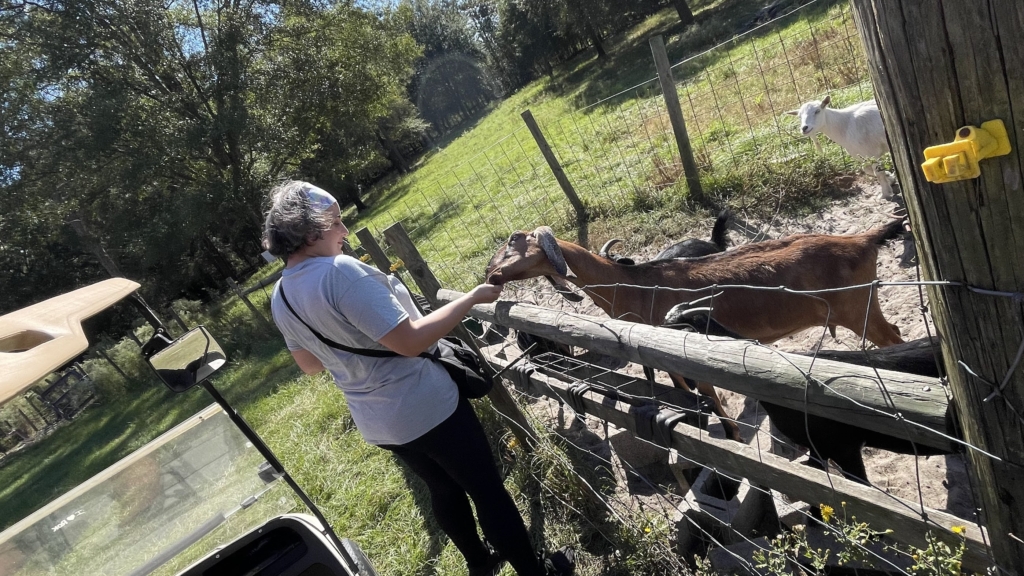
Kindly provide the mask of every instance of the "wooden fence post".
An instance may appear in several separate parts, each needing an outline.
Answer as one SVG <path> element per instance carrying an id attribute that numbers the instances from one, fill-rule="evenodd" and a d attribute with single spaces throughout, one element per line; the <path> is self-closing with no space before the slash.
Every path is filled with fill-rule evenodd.
<path id="1" fill-rule="evenodd" d="M 169 314 L 172 318 L 179 326 L 183 332 L 188 332 L 188 328 L 184 321 L 174 309 L 172 305 L 168 304 L 167 309 Z"/>
<path id="2" fill-rule="evenodd" d="M 270 322 L 267 319 L 247 298 L 236 281 L 228 276 L 227 281 L 232 289 L 240 299 L 259 320 L 266 328 L 271 328 Z"/>
<path id="3" fill-rule="evenodd" d="M 390 273 L 391 262 L 368 229 L 364 227 L 356 231 L 355 233 L 366 253 L 370 255 L 371 259 L 376 267 L 382 272 L 386 274 Z"/>
<path id="4" fill-rule="evenodd" d="M 385 237 L 401 259 L 424 295 L 435 311 L 443 304 L 437 298 L 437 292 L 442 287 L 421 256 L 402 225 L 399 221 L 388 228 L 384 232 Z M 488 396 L 497 411 L 516 424 L 510 427 L 511 431 L 524 446 L 531 447 L 535 445 L 534 439 L 538 437 L 531 425 L 503 384 L 498 380 Z M 452 332 L 475 350 L 481 359 L 484 358 L 472 334 L 460 323 Z M 493 368 L 485 361 L 481 363 L 493 372 Z"/>
<path id="5" fill-rule="evenodd" d="M 366 252 L 370 255 L 371 259 L 380 271 L 386 274 L 391 274 L 391 263 L 386 254 L 373 236 L 366 227 L 355 232 L 362 246 Z M 418 300 L 414 298 L 413 301 L 420 313 L 425 315 L 426 311 Z M 400 276 L 396 273 L 395 277 L 402 281 Z"/>
<path id="6" fill-rule="evenodd" d="M 1013 39 L 1024 37 L 1024 5 L 1018 0 L 985 0 L 937 3 L 930 0 L 852 0 L 853 14 L 867 54 L 871 76 L 912 223 L 924 279 L 952 281 L 956 286 L 928 286 L 932 314 L 941 337 L 946 369 L 965 440 L 996 457 L 967 450 L 997 566 L 1002 574 L 1024 574 L 1024 444 L 1024 367 L 1020 364 L 1024 335 L 1024 273 L 1020 265 L 1024 247 L 1024 139 L 1024 53 Z M 981 177 L 941 184 L 928 183 L 922 172 L 923 148 L 952 141 L 959 128 L 995 119 L 1004 120 L 1013 151 L 1007 155 L 980 161 Z M 992 291 L 983 295 L 967 286 Z"/>
<path id="7" fill-rule="evenodd" d="M 558 183 L 574 208 L 577 215 L 577 224 L 580 244 L 586 247 L 586 236 L 588 213 L 550 147 L 545 137 L 528 108 L 521 115 L 542 153 Z"/>
<path id="8" fill-rule="evenodd" d="M 47 427 L 50 423 L 45 415 L 30 399 L 31 395 L 25 395 L 24 398 L 26 402 L 33 410 L 42 420 Z M 50 408 L 56 411 L 56 408 L 50 404 Z"/>
<path id="9" fill-rule="evenodd" d="M 17 410 L 25 422 L 30 426 L 33 431 L 33 435 L 38 433 L 40 431 L 31 420 L 25 413 L 21 408 L 17 408 Z"/>
<path id="10" fill-rule="evenodd" d="M 679 102 L 675 84 L 662 36 L 658 35 L 651 38 L 649 42 L 652 50 L 666 106 L 677 144 L 690 196 L 694 201 L 700 203 L 704 203 L 704 195 L 699 176 L 699 171 L 694 157 L 681 108 Z"/>
<path id="11" fill-rule="evenodd" d="M 96 352 L 104 359 L 120 374 L 122 378 L 128 381 L 130 380 L 126 374 L 106 353 L 106 352 L 100 349 L 97 349 Z"/>

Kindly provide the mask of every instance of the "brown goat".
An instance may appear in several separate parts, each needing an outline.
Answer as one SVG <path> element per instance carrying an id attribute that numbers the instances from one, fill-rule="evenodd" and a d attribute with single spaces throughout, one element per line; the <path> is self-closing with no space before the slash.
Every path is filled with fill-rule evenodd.
<path id="1" fill-rule="evenodd" d="M 843 326 L 881 347 L 902 342 L 898 327 L 885 321 L 875 293 L 870 286 L 808 295 L 750 287 L 784 287 L 797 291 L 817 291 L 869 284 L 877 279 L 876 266 L 878 246 L 902 233 L 902 223 L 898 220 L 857 235 L 842 236 L 806 234 L 741 246 L 729 251 L 697 258 L 658 260 L 636 265 L 622 265 L 600 257 L 575 244 L 556 239 L 549 227 L 513 233 L 507 242 L 491 259 L 486 270 L 487 282 L 495 285 L 544 275 L 565 293 L 565 279 L 578 286 L 611 317 L 659 326 L 674 305 L 714 293 L 712 318 L 724 327 L 746 338 L 768 343 L 813 326 Z M 738 426 L 726 416 L 713 386 L 700 382 L 697 389 L 714 400 L 716 412 L 731 439 L 741 441 Z M 676 386 L 689 389 L 681 375 L 669 374 Z"/>

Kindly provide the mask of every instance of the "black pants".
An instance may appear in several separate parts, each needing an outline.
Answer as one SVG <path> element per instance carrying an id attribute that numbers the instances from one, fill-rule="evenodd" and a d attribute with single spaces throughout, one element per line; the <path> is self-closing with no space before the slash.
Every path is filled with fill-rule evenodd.
<path id="1" fill-rule="evenodd" d="M 439 525 L 471 565 L 479 565 L 487 559 L 488 552 L 478 535 L 469 500 L 473 500 L 484 536 L 512 566 L 520 576 L 543 575 L 520 513 L 504 486 L 482 427 L 467 399 L 460 399 L 457 409 L 449 418 L 422 436 L 404 445 L 386 445 L 381 447 L 390 450 L 423 479 L 429 490 L 433 512 Z"/>

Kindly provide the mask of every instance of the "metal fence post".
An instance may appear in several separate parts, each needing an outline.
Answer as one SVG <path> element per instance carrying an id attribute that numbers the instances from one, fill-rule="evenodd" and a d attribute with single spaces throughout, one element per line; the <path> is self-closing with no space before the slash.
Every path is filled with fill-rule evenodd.
<path id="1" fill-rule="evenodd" d="M 679 151 L 690 197 L 697 202 L 704 202 L 704 193 L 700 182 L 698 168 L 694 158 L 690 142 L 675 86 L 664 43 L 663 37 L 659 35 L 650 39 L 650 44 L 658 73 L 663 95 Z"/>

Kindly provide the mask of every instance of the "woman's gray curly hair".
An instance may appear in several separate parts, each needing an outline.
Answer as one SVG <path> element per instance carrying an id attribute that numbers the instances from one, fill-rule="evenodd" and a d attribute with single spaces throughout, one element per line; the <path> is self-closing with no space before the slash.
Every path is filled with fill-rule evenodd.
<path id="1" fill-rule="evenodd" d="M 331 212 L 314 208 L 306 192 L 307 187 L 313 187 L 308 182 L 291 180 L 281 183 L 270 190 L 267 200 L 269 205 L 266 214 L 263 236 L 263 246 L 274 256 L 286 258 L 297 251 L 308 242 L 312 242 L 322 237 L 323 232 L 331 227 L 333 220 Z"/>

